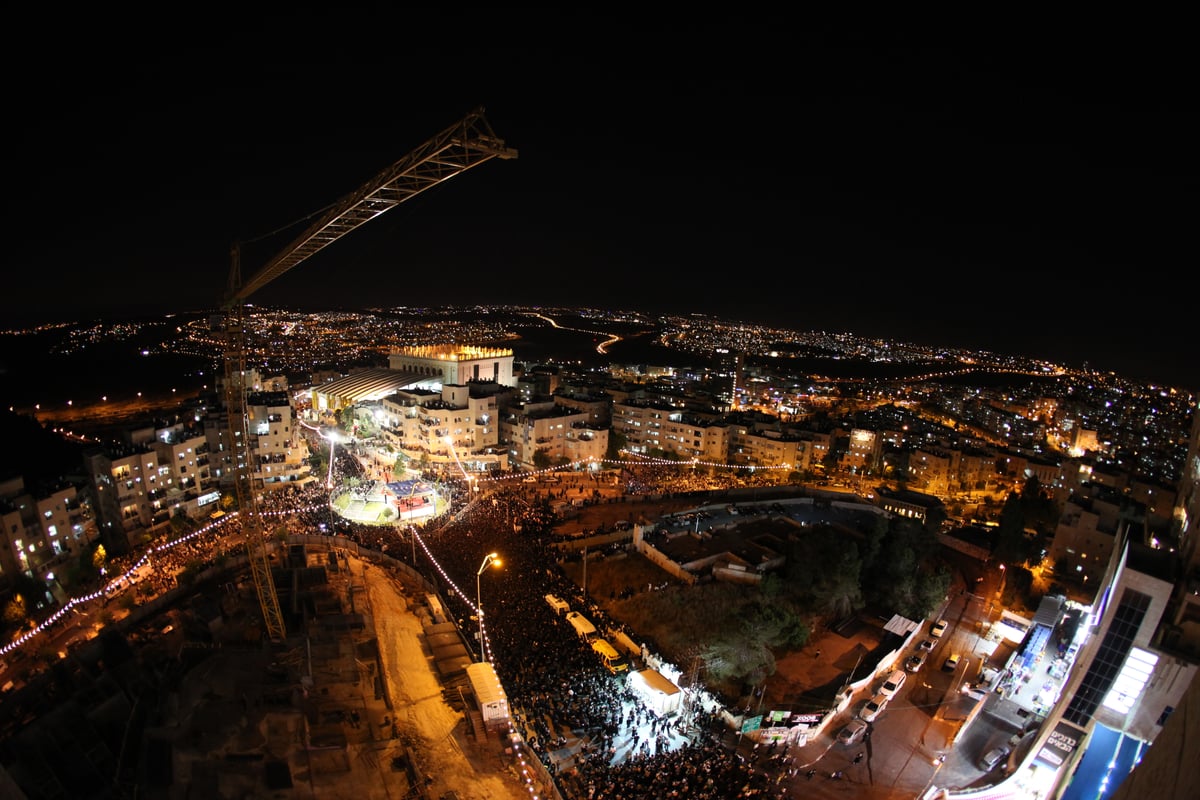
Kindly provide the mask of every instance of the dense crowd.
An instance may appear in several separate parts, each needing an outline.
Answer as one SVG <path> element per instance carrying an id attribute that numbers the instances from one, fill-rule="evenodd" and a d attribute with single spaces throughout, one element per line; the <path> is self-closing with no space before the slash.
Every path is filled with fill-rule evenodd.
<path id="1" fill-rule="evenodd" d="M 553 491 L 536 491 L 518 481 L 495 483 L 479 494 L 464 479 L 439 482 L 440 491 L 451 499 L 448 511 L 421 524 L 378 525 L 347 520 L 332 512 L 329 486 L 323 480 L 266 493 L 258 503 L 266 534 L 324 532 L 347 538 L 366 548 L 409 563 L 435 585 L 468 642 L 475 623 L 475 582 L 482 560 L 491 552 L 503 552 L 504 569 L 488 572 L 482 603 L 486 610 L 483 644 L 506 690 L 514 725 L 556 780 L 563 795 L 572 800 L 634 798 L 738 798 L 763 796 L 770 784 L 769 769 L 739 755 L 729 731 L 717 719 L 715 702 L 695 700 L 671 715 L 660 716 L 629 685 L 626 674 L 611 674 L 586 642 L 543 598 L 553 593 L 584 613 L 601 630 L 621 630 L 623 626 L 586 598 L 558 567 L 561 555 L 554 545 Z M 221 535 L 189 536 L 155 549 L 151 577 L 157 589 L 169 589 L 183 570 L 203 568 L 242 544 L 236 518 L 221 525 Z M 363 468 L 351 452 L 338 451 L 331 474 L 335 486 L 364 477 Z"/>

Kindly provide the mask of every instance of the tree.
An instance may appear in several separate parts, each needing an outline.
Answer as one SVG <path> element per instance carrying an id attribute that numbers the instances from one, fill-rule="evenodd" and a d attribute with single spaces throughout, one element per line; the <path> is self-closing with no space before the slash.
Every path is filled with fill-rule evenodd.
<path id="1" fill-rule="evenodd" d="M 935 534 L 941 531 L 942 524 L 947 520 L 947 515 L 945 507 L 939 504 L 932 507 L 927 510 L 924 524 L 925 531 L 931 534 Z"/>
<path id="2" fill-rule="evenodd" d="M 45 583 L 21 571 L 12 578 L 13 593 L 23 598 L 26 607 L 30 612 L 49 605 L 47 588 Z"/>
<path id="3" fill-rule="evenodd" d="M 94 549 L 103 546 L 96 544 L 89 547 L 85 547 L 71 566 L 67 574 L 68 580 L 72 586 L 87 586 L 99 580 L 100 574 L 94 558 Z"/>
<path id="4" fill-rule="evenodd" d="M 1047 539 L 1051 537 L 1058 522 L 1060 511 L 1050 492 L 1042 487 L 1036 476 L 1030 476 L 1024 485 L 1021 495 L 1021 504 L 1024 517 L 1024 528 L 1036 530 L 1038 539 Z M 1026 551 L 1027 560 L 1041 554 Z M 1041 543 L 1034 543 L 1040 551 Z"/>
<path id="5" fill-rule="evenodd" d="M 18 594 L 14 594 L 4 608 L 3 615 L 4 622 L 13 626 L 19 626 L 27 620 L 29 614 L 27 605 L 24 597 Z"/>
<path id="6" fill-rule="evenodd" d="M 941 604 L 949 592 L 952 580 L 950 572 L 942 565 L 931 573 L 922 576 L 920 580 L 916 582 L 915 590 L 913 594 L 914 606 L 899 611 L 914 619 L 921 619 L 930 616 Z"/>
<path id="7" fill-rule="evenodd" d="M 1019 495 L 1010 492 L 1001 511 L 993 557 L 1002 563 L 1013 564 L 1024 562 L 1026 555 L 1026 549 L 1024 529 L 1024 514 Z"/>
<path id="8" fill-rule="evenodd" d="M 606 458 L 609 460 L 619 460 L 623 451 L 627 444 L 627 437 L 623 434 L 615 430 L 609 429 L 608 443 L 606 451 Z"/>
<path id="9" fill-rule="evenodd" d="M 845 616 L 863 605 L 861 585 L 862 565 L 857 545 L 843 533 L 826 526 L 814 528 L 807 536 L 794 542 L 787 555 L 786 581 L 797 600 L 831 617 Z"/>
<path id="10" fill-rule="evenodd" d="M 106 549 L 103 544 L 97 544 L 92 553 L 92 557 L 93 565 L 98 569 L 102 570 L 107 563 L 107 554 Z"/>

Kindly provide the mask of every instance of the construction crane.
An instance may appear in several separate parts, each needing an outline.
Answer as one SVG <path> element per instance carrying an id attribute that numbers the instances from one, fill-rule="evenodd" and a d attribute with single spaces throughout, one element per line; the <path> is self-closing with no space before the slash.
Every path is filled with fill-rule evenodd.
<path id="1" fill-rule="evenodd" d="M 225 320 L 225 393 L 239 513 L 248 560 L 262 612 L 266 633 L 272 642 L 280 643 L 286 638 L 286 628 L 272 576 L 266 538 L 253 472 L 246 384 L 246 302 L 253 293 L 360 226 L 430 188 L 494 158 L 513 159 L 518 155 L 493 133 L 481 106 L 404 157 L 359 189 L 343 198 L 247 281 L 242 282 L 239 244 L 233 245 L 228 286 L 224 304 Z"/>

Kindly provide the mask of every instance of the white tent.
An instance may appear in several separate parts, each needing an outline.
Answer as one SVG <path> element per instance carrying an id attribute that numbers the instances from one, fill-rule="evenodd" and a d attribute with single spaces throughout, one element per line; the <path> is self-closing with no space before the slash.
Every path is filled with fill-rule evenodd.
<path id="1" fill-rule="evenodd" d="M 679 711 L 682 699 L 682 693 L 679 687 L 656 670 L 650 669 L 645 669 L 630 673 L 629 683 L 634 692 L 640 696 L 654 712 L 660 716 L 665 716 Z"/>

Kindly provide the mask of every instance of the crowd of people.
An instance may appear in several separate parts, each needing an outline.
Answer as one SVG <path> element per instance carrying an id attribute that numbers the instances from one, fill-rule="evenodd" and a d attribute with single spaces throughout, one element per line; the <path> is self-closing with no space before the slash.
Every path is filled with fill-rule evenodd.
<path id="1" fill-rule="evenodd" d="M 461 630 L 471 631 L 476 612 L 472 587 L 483 559 L 491 552 L 503 552 L 504 569 L 489 572 L 486 582 L 484 650 L 505 688 L 514 724 L 569 800 L 651 797 L 737 798 L 763 796 L 772 781 L 766 764 L 737 754 L 736 738 L 719 719 L 714 701 L 695 699 L 668 715 L 661 715 L 630 687 L 627 673 L 612 674 L 571 625 L 544 600 L 547 593 L 561 597 L 592 620 L 599 631 L 625 629 L 588 598 L 558 567 L 562 555 L 555 546 L 555 515 L 547 492 L 535 492 L 516 479 L 491 482 L 486 491 L 477 493 L 467 480 L 443 480 L 438 487 L 450 500 L 447 512 L 419 524 L 370 524 L 344 519 L 331 511 L 330 485 L 320 481 L 266 493 L 257 504 L 267 534 L 324 532 L 354 541 L 360 546 L 409 563 L 435 585 Z M 242 543 L 236 515 L 221 526 L 221 535 L 191 536 L 155 549 L 153 579 L 160 590 L 170 588 L 181 572 L 211 563 Z M 331 473 L 335 486 L 364 474 L 353 452 L 338 451 Z M 703 697 L 698 687 L 689 697 Z"/>

